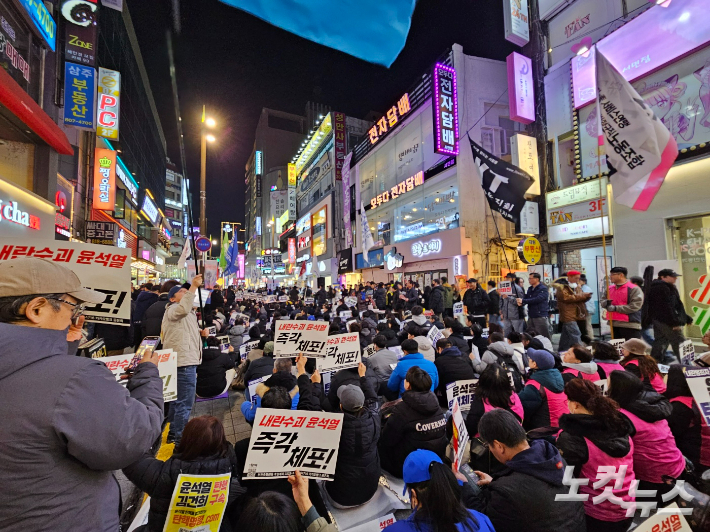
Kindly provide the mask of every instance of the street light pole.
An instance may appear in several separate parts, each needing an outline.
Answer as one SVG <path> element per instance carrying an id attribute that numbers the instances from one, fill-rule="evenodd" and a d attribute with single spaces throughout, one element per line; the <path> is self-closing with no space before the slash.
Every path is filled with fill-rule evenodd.
<path id="1" fill-rule="evenodd" d="M 207 142 L 214 142 L 215 137 L 207 132 L 207 127 L 211 128 L 215 126 L 216 122 L 213 118 L 206 117 L 206 109 L 203 104 L 201 135 L 201 157 L 200 180 L 200 231 L 201 235 L 206 235 L 206 158 Z"/>

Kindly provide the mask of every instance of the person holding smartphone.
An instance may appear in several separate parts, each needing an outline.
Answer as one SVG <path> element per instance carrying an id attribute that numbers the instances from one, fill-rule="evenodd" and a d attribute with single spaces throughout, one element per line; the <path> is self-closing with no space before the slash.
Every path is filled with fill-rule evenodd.
<path id="1" fill-rule="evenodd" d="M 178 367 L 177 380 L 177 399 L 171 405 L 171 421 L 167 442 L 178 445 L 184 428 L 189 418 L 195 399 L 197 376 L 196 370 L 202 359 L 202 343 L 201 336 L 207 337 L 209 333 L 207 328 L 200 330 L 193 304 L 197 290 L 202 285 L 203 279 L 202 275 L 197 275 L 192 279 L 189 290 L 177 285 L 168 292 L 170 302 L 166 308 L 161 328 L 164 349 L 173 349 L 177 354 L 177 363 Z"/>
<path id="2" fill-rule="evenodd" d="M 151 353 L 143 358 L 126 387 L 117 383 L 110 370 L 101 361 L 74 355 L 82 336 L 84 304 L 103 304 L 106 294 L 84 288 L 74 272 L 58 263 L 37 258 L 0 261 L 0 393 L 0 479 L 4 495 L 0 510 L 0 530 L 11 532 L 33 530 L 72 531 L 76 530 L 115 531 L 119 529 L 120 490 L 112 472 L 133 463 L 149 450 L 160 433 L 163 414 L 163 388 L 157 366 L 157 357 Z M 114 288 L 128 292 L 129 286 Z"/>

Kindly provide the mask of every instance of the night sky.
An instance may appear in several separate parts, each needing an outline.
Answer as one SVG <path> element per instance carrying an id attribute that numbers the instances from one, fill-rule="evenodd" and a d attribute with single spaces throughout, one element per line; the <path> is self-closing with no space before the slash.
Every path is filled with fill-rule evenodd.
<path id="1" fill-rule="evenodd" d="M 192 184 L 195 224 L 199 220 L 199 122 L 203 103 L 219 125 L 215 133 L 218 142 L 209 145 L 207 168 L 208 232 L 217 237 L 221 221 L 244 222 L 245 166 L 253 147 L 255 129 L 261 109 L 265 107 L 303 115 L 307 100 L 318 101 L 354 117 L 363 118 L 370 110 L 385 111 L 453 43 L 461 44 L 466 54 L 501 60 L 517 48 L 504 40 L 502 0 L 418 0 L 405 48 L 390 69 L 369 63 L 301 38 L 215 0 L 180 0 L 181 33 L 173 36 L 178 85 L 186 146 L 187 174 Z M 168 0 L 127 0 L 167 142 L 168 157 L 180 167 L 180 154 L 170 81 L 165 31 L 173 26 L 172 2 Z"/>

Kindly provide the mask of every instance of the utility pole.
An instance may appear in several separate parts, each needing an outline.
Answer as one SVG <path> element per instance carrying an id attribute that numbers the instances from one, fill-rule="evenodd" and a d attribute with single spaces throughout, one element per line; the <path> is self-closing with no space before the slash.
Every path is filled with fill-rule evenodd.
<path id="1" fill-rule="evenodd" d="M 207 142 L 215 142 L 215 137 L 206 130 L 213 127 L 217 124 L 214 119 L 206 116 L 206 109 L 204 105 L 203 106 L 201 125 L 201 158 L 200 181 L 200 234 L 204 236 L 206 233 L 206 226 L 207 222 L 206 215 L 206 166 Z"/>

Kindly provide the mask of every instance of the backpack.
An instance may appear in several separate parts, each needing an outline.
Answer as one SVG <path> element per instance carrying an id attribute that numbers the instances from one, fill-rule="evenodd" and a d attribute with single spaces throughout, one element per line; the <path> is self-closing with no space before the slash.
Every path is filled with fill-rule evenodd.
<path id="1" fill-rule="evenodd" d="M 524 387 L 524 383 L 523 378 L 512 356 L 503 356 L 498 353 L 493 351 L 488 351 L 496 355 L 497 363 L 501 365 L 506 371 L 511 381 L 511 383 L 516 393 L 520 393 Z"/>

